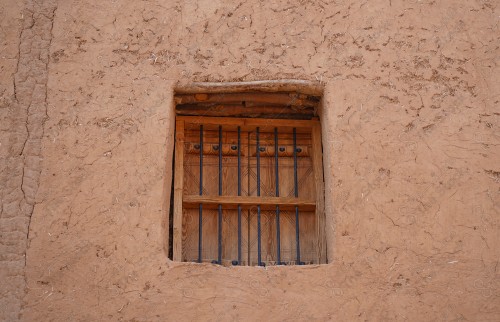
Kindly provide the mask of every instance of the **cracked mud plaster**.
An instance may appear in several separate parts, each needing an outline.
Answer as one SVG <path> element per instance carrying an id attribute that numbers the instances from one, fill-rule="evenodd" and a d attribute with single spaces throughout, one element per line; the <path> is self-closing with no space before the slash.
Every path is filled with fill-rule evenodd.
<path id="1" fill-rule="evenodd" d="M 2 128 L 1 152 L 2 158 L 1 173 L 0 252 L 0 275 L 2 281 L 0 287 L 0 320 L 15 320 L 19 318 L 26 285 L 24 270 L 26 263 L 25 255 L 27 246 L 30 221 L 35 203 L 41 169 L 42 155 L 42 142 L 44 123 L 47 117 L 47 83 L 49 59 L 48 55 L 51 42 L 55 2 L 47 1 L 40 3 L 29 1 L 20 4 L 13 1 L 7 1 L 2 7 L 2 46 L 2 80 L 0 89 L 1 97 L 0 101 Z"/>
<path id="2" fill-rule="evenodd" d="M 499 141 L 498 23 L 499 9 L 496 1 L 334 1 L 263 2 L 195 1 L 69 1 L 28 3 L 25 8 L 13 1 L 11 9 L 2 9 L 2 47 L 7 53 L 1 62 L 2 157 L 1 270 L 1 318 L 8 320 L 38 320 L 269 320 L 500 320 L 498 259 L 499 247 Z M 311 80 L 325 83 L 323 125 L 325 166 L 331 167 L 326 196 L 330 199 L 327 225 L 334 231 L 333 246 L 328 249 L 333 263 L 315 267 L 232 268 L 169 262 L 164 253 L 165 181 L 171 174 L 168 162 L 172 140 L 171 88 L 176 81 L 245 81 L 286 78 Z"/>

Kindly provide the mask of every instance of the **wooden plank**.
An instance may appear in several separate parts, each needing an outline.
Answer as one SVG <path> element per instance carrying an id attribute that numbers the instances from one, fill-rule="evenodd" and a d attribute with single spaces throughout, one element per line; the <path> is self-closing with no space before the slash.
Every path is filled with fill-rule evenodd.
<path id="1" fill-rule="evenodd" d="M 266 205 L 261 206 L 261 250 L 262 260 L 267 265 L 271 263 L 276 262 L 277 258 L 276 246 L 277 242 L 276 237 L 276 204 L 271 204 L 270 206 Z M 274 151 L 274 133 L 271 135 L 260 135 L 260 148 L 266 147 L 266 152 L 261 152 L 260 164 L 261 166 L 261 195 L 260 199 L 265 198 L 277 198 L 275 192 L 275 179 L 274 154 L 268 154 L 267 153 L 272 146 Z M 255 154 L 251 155 L 256 157 L 256 146 L 251 147 Z M 283 209 L 294 206 L 284 205 Z M 266 153 L 269 157 L 263 157 Z"/>
<path id="2" fill-rule="evenodd" d="M 283 121 L 278 119 L 268 119 L 267 123 L 256 125 L 240 125 L 242 132 L 255 132 L 257 125 L 260 129 L 261 134 L 271 134 L 274 130 L 275 126 L 273 122 L 276 121 Z M 231 132 L 236 131 L 238 125 L 234 124 L 221 124 L 223 127 L 223 131 L 227 131 Z M 206 131 L 211 131 L 218 130 L 218 124 L 205 123 L 204 127 Z M 297 128 L 297 136 L 310 133 L 311 127 L 303 127 L 301 128 Z M 294 126 L 286 127 L 281 126 L 280 128 L 283 133 L 291 134 Z M 192 124 L 186 123 L 185 128 L 186 130 L 190 130 L 198 128 L 200 123 L 197 124 L 193 123 Z M 177 116 L 180 117 L 185 117 L 183 116 Z"/>
<path id="3" fill-rule="evenodd" d="M 249 136 L 248 132 L 243 132 L 242 130 L 241 136 L 242 150 L 245 154 L 246 157 L 242 158 L 242 163 L 244 166 L 242 169 L 242 196 L 248 196 L 251 194 L 250 185 L 251 180 L 250 175 L 250 157 L 248 152 L 250 147 L 249 140 Z M 250 209 L 242 209 L 242 221 L 245 222 L 245 229 L 242 228 L 242 237 L 244 236 L 245 243 L 242 243 L 242 261 L 246 263 L 246 265 L 251 265 L 250 258 L 251 240 L 250 236 L 251 226 L 251 222 Z"/>
<path id="4" fill-rule="evenodd" d="M 314 211 L 316 207 L 316 201 L 314 200 L 289 197 L 268 197 L 246 196 L 209 196 L 185 195 L 183 198 L 184 207 L 192 208 L 197 207 L 201 202 L 208 209 L 213 209 L 217 208 L 218 204 L 222 204 L 224 209 L 236 209 L 238 204 L 239 204 L 245 209 L 256 207 L 256 205 L 261 205 L 261 209 L 270 210 L 276 210 L 276 205 L 280 205 L 280 209 L 287 210 L 291 210 L 297 205 L 301 210 L 308 211 Z"/>
<path id="5" fill-rule="evenodd" d="M 208 104 L 212 103 L 221 104 L 232 104 L 247 107 L 254 106 L 258 104 L 288 106 L 290 106 L 302 108 L 307 107 L 313 108 L 318 106 L 319 102 L 319 98 L 315 96 L 300 94 L 296 92 L 264 93 L 260 92 L 241 92 L 237 93 L 218 93 L 196 94 L 175 94 L 175 101 L 177 105 L 190 104 Z"/>
<path id="6" fill-rule="evenodd" d="M 316 115 L 314 109 L 292 109 L 285 106 L 260 106 L 252 107 L 248 106 L 244 107 L 240 105 L 216 104 L 203 105 L 199 104 L 191 104 L 189 105 L 178 105 L 176 108 L 177 115 L 190 116 L 197 116 L 202 115 L 206 117 L 245 117 L 262 118 L 285 119 L 310 119 Z"/>
<path id="7" fill-rule="evenodd" d="M 316 249 L 317 237 L 316 230 L 317 228 L 316 223 L 316 219 L 314 215 L 314 211 L 305 211 L 299 208 L 300 236 L 300 247 L 301 261 L 307 263 L 317 263 L 316 256 Z M 311 156 L 308 158 L 298 158 L 297 173 L 298 171 L 298 194 L 299 198 L 304 198 L 316 201 L 314 176 Z M 312 143 L 310 140 L 309 146 L 311 149 Z M 293 221 L 295 222 L 295 216 Z M 294 228 L 294 234 L 295 232 L 295 226 Z"/>
<path id="8" fill-rule="evenodd" d="M 310 132 L 310 128 L 320 123 L 318 120 L 295 120 L 273 119 L 245 118 L 236 118 L 214 117 L 192 116 L 177 116 L 177 119 L 185 121 L 187 129 L 187 124 L 192 124 L 197 125 L 202 124 L 220 126 L 218 125 L 227 126 L 233 126 L 227 129 L 235 130 L 234 129 L 237 125 L 241 126 L 242 131 L 253 131 L 258 125 L 262 131 L 274 131 L 274 127 L 278 127 L 282 130 L 296 128 L 298 133 L 300 129 L 306 129 L 306 132 Z"/>
<path id="9" fill-rule="evenodd" d="M 232 209 L 223 209 L 223 239 L 222 243 L 223 247 L 223 266 L 225 261 L 230 264 L 234 260 L 238 260 L 238 217 L 237 206 Z M 223 196 L 237 196 L 238 192 L 238 176 L 237 155 L 233 155 L 223 158 Z M 247 173 L 248 169 L 246 154 L 246 148 L 247 136 L 244 131 L 241 135 L 241 148 L 242 152 L 241 163 L 241 191 L 242 195 L 246 195 L 248 177 Z M 242 249 L 242 265 L 247 265 L 248 224 L 246 215 L 247 211 L 242 209 L 242 233 L 241 237 Z M 237 145 L 237 133 L 228 133 L 224 137 L 224 143 Z"/>
<path id="10" fill-rule="evenodd" d="M 199 145 L 199 125 L 185 124 L 185 153 L 191 153 L 197 143 Z M 218 146 L 218 127 L 210 126 L 207 125 L 205 130 L 204 147 L 204 154 L 214 154 L 213 150 L 214 146 Z M 287 149 L 284 151 L 279 151 L 280 157 L 285 156 L 293 157 L 293 139 L 292 132 L 286 133 L 279 132 L 279 146 Z M 311 138 L 310 129 L 305 128 L 310 131 L 308 132 L 297 133 L 297 147 L 301 147 L 303 151 L 298 153 L 298 157 L 308 156 L 305 151 L 310 151 Z M 223 135 L 224 139 L 223 146 L 223 154 L 227 154 L 230 155 L 236 153 L 226 151 L 224 150 L 233 145 L 237 145 L 237 132 L 226 130 L 226 127 L 223 127 Z M 274 132 L 265 132 L 261 134 L 262 146 L 266 147 L 266 151 L 271 151 L 274 153 Z M 251 143 L 253 147 L 252 151 L 249 151 L 250 155 L 255 155 L 255 128 L 253 128 L 251 132 L 252 138 Z M 248 151 L 242 148 L 242 155 L 246 155 Z M 242 134 L 248 136 L 249 132 L 243 130 Z M 269 153 L 262 153 L 261 156 L 264 157 Z M 196 150 L 195 154 L 199 154 L 199 150 Z"/>
<path id="11" fill-rule="evenodd" d="M 182 238 L 183 216 L 183 193 L 184 173 L 183 169 L 184 161 L 184 120 L 176 120 L 175 156 L 175 167 L 174 173 L 175 177 L 174 182 L 174 203 L 173 212 L 174 210 L 173 219 L 173 261 L 182 261 Z"/>
<path id="12" fill-rule="evenodd" d="M 315 212 L 304 211 L 300 211 L 299 216 L 300 227 L 300 231 L 301 261 L 307 264 L 318 264 L 317 255 L 317 236 L 316 232 L 317 222 Z"/>
<path id="13" fill-rule="evenodd" d="M 295 208 L 288 210 L 280 209 L 280 227 L 281 261 L 288 264 L 294 263 L 296 251 L 295 230 Z M 290 148 L 291 154 L 289 154 L 285 157 L 280 157 L 279 162 L 280 195 L 283 197 L 294 197 L 294 193 L 293 144 L 294 143 L 290 142 L 287 148 Z M 281 134 L 279 138 L 279 144 L 284 144 Z"/>
<path id="14" fill-rule="evenodd" d="M 196 116 L 237 117 L 232 114 L 247 114 L 251 115 L 260 114 L 272 114 L 287 113 L 291 115 L 295 114 L 314 115 L 314 109 L 310 108 L 305 108 L 301 109 L 297 108 L 292 108 L 281 105 L 260 105 L 248 104 L 244 106 L 237 104 L 202 103 L 198 104 L 183 104 L 175 106 L 177 114 L 190 113 Z M 227 113 L 223 115 L 213 115 L 216 114 L 220 114 L 222 113 Z M 191 114 L 184 114 L 189 116 Z"/>
<path id="15" fill-rule="evenodd" d="M 266 80 L 242 82 L 197 82 L 179 81 L 173 90 L 177 93 L 230 93 L 250 91 L 269 92 L 277 92 L 296 91 L 304 94 L 322 96 L 323 94 L 324 85 L 318 81 L 301 80 L 291 79 L 285 79 L 281 80 Z"/>
<path id="16" fill-rule="evenodd" d="M 315 125 L 312 130 L 312 158 L 314 178 L 315 185 L 316 207 L 315 213 L 316 215 L 316 223 L 317 227 L 316 231 L 317 237 L 317 247 L 316 247 L 318 263 L 326 263 L 326 237 L 325 233 L 324 188 L 324 182 L 322 150 L 322 138 L 320 125 Z"/>

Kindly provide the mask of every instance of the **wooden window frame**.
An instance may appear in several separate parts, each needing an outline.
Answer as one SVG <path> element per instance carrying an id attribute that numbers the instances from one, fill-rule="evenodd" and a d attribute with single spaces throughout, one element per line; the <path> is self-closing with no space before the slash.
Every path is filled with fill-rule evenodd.
<path id="1" fill-rule="evenodd" d="M 264 209 L 273 209 L 278 205 L 284 209 L 290 209 L 298 206 L 300 210 L 315 211 L 316 223 L 317 244 L 315 248 L 316 254 L 316 263 L 322 264 L 327 263 L 325 227 L 325 204 L 322 153 L 322 139 L 320 122 L 316 119 L 310 120 L 277 119 L 259 118 L 236 118 L 193 116 L 176 116 L 174 179 L 173 230 L 173 248 L 172 257 L 174 261 L 182 261 L 183 233 L 183 210 L 185 206 L 202 204 L 208 208 L 215 207 L 221 204 L 226 208 L 234 208 L 239 204 L 244 208 L 259 205 Z M 258 127 L 264 131 L 276 128 L 290 130 L 295 127 L 299 131 L 307 131 L 311 133 L 312 145 L 311 158 L 314 178 L 315 200 L 308 200 L 299 198 L 281 197 L 227 196 L 210 196 L 184 195 L 184 135 L 186 127 L 200 125 L 215 126 L 222 125 L 225 129 L 239 127 L 243 130 L 252 130 Z"/>

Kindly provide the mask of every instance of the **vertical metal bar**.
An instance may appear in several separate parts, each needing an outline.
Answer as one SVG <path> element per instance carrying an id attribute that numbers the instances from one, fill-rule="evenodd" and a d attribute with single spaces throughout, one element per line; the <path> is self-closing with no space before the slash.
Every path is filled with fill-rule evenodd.
<path id="1" fill-rule="evenodd" d="M 279 197 L 279 180 L 278 147 L 278 130 L 276 127 L 274 130 L 275 156 L 275 181 L 276 197 Z M 281 264 L 280 247 L 280 210 L 279 205 L 276 205 L 276 227 L 277 249 L 277 264 L 279 265 Z"/>
<path id="2" fill-rule="evenodd" d="M 298 195 L 298 184 L 297 155 L 296 128 L 293 128 L 293 145 L 294 167 L 294 188 L 295 196 L 297 199 Z M 298 265 L 301 265 L 300 256 L 300 247 L 299 224 L 299 213 L 298 206 L 295 206 L 295 210 L 296 232 L 296 255 L 297 259 L 296 260 Z"/>
<path id="3" fill-rule="evenodd" d="M 203 193 L 203 125 L 200 125 L 200 147 L 199 170 L 200 174 L 199 181 L 199 195 L 201 196 Z M 198 262 L 201 263 L 202 261 L 202 225 L 203 217 L 202 215 L 203 211 L 203 207 L 201 203 L 199 205 L 199 226 L 198 239 L 199 237 L 198 244 Z"/>
<path id="4" fill-rule="evenodd" d="M 218 264 L 221 265 L 222 263 L 222 206 L 220 203 L 218 206 Z M 218 145 L 219 159 L 219 196 L 222 196 L 222 141 L 222 127 L 223 126 L 219 125 L 219 140 Z"/>
<path id="5" fill-rule="evenodd" d="M 260 130 L 258 126 L 256 129 L 256 147 L 257 169 L 257 196 L 260 197 L 260 151 L 259 132 Z M 260 205 L 257 205 L 257 224 L 258 246 L 258 265 L 262 267 L 261 256 L 261 209 Z"/>
<path id="6" fill-rule="evenodd" d="M 238 153 L 238 196 L 241 196 L 241 129 L 239 125 L 238 127 L 238 147 L 237 145 Z M 238 265 L 241 265 L 241 205 L 238 205 Z"/>

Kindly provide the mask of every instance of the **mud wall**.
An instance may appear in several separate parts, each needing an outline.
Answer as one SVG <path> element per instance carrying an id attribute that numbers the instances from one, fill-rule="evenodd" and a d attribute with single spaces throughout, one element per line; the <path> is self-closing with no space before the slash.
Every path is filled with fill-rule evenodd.
<path id="1" fill-rule="evenodd" d="M 27 246 L 30 219 L 32 215 L 42 166 L 41 142 L 44 131 L 44 123 L 47 117 L 47 83 L 49 56 L 55 2 L 45 1 L 45 3 L 4 1 L 0 9 L 1 27 L 0 34 L 1 50 L 0 111 L 1 129 L 0 154 L 1 158 L 0 171 L 1 184 L 0 191 L 1 202 L 0 223 L 0 304 L 1 310 L 0 319 L 16 320 L 19 316 L 26 287 L 24 270 L 26 263 L 25 255 Z"/>
<path id="2" fill-rule="evenodd" d="M 500 143 L 498 102 L 499 10 L 495 1 L 342 1 L 252 2 L 196 1 L 165 3 L 161 1 L 87 1 L 10 2 L 2 10 L 2 55 L 1 66 L 2 159 L 1 266 L 1 318 L 8 320 L 83 320 L 246 319 L 437 320 L 494 320 L 500 318 L 498 290 Z M 313 80 L 325 85 L 323 124 L 325 165 L 332 174 L 326 191 L 328 228 L 334 232 L 329 253 L 331 264 L 311 267 L 233 268 L 170 262 L 165 256 L 165 226 L 168 203 L 173 121 L 171 107 L 172 89 L 178 81 L 244 81 L 285 78 Z"/>

